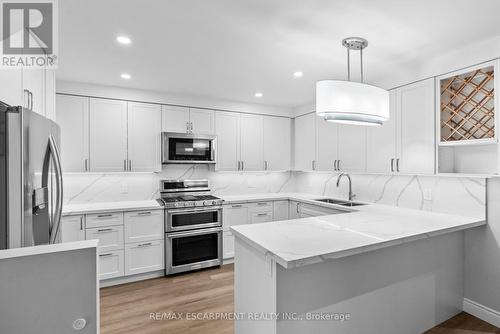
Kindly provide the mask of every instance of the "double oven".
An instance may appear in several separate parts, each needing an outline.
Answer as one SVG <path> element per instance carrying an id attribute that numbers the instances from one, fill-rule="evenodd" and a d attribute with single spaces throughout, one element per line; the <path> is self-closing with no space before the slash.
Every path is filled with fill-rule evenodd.
<path id="1" fill-rule="evenodd" d="M 185 189 L 183 193 L 176 196 L 162 196 L 165 207 L 165 270 L 167 275 L 222 265 L 222 201 L 214 196 L 197 192 L 189 195 L 189 190 Z"/>

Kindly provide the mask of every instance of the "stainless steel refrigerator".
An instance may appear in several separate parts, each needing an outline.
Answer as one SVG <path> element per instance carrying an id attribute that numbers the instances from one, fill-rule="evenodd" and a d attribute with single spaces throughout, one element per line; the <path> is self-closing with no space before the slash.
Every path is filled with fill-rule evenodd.
<path id="1" fill-rule="evenodd" d="M 63 195 L 62 173 L 59 152 L 60 129 L 56 123 L 26 108 L 10 106 L 0 101 L 0 249 L 21 247 L 53 243 L 57 242 L 62 209 Z"/>

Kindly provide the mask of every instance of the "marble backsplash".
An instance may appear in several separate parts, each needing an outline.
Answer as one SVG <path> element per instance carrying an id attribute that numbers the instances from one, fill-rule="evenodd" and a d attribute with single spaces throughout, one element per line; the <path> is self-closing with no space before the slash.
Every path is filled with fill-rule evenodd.
<path id="1" fill-rule="evenodd" d="M 351 176 L 352 180 L 352 191 L 356 195 L 355 200 L 371 202 L 408 208 L 476 217 L 485 217 L 486 192 L 486 180 L 481 178 L 471 178 L 444 176 L 389 175 L 378 175 L 356 174 Z M 293 178 L 293 185 L 296 191 L 329 196 L 336 198 L 347 198 L 348 192 L 348 182 L 346 178 L 342 178 L 338 188 L 336 185 L 338 173 L 296 172 Z"/>
<path id="2" fill-rule="evenodd" d="M 339 198 L 346 198 L 348 193 L 348 179 L 342 179 L 338 188 L 336 184 L 338 173 L 306 172 L 215 172 L 205 165 L 170 165 L 163 168 L 162 173 L 108 173 L 64 174 L 64 199 L 66 204 L 121 201 L 145 200 L 158 198 L 159 180 L 165 179 L 209 178 L 214 194 L 219 195 L 285 192 L 296 192 L 323 195 Z M 478 217 L 485 215 L 486 190 L 486 180 L 479 178 L 463 178 L 444 176 L 377 175 L 353 174 L 352 179 L 353 190 L 357 200 L 424 210 Z"/>

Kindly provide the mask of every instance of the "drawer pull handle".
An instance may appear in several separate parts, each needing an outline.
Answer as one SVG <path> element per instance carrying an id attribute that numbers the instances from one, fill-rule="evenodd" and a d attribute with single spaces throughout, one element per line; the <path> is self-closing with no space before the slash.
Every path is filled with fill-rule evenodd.
<path id="1" fill-rule="evenodd" d="M 104 232 L 108 232 L 113 231 L 113 228 L 108 228 L 104 229 L 98 229 L 97 232 L 99 233 Z"/>
<path id="2" fill-rule="evenodd" d="M 241 205 L 232 205 L 232 208 L 240 208 L 243 206 Z"/>
<path id="3" fill-rule="evenodd" d="M 266 216 L 269 214 L 265 213 L 261 213 L 257 214 L 257 216 Z"/>
<path id="4" fill-rule="evenodd" d="M 268 205 L 268 203 L 266 202 L 260 202 L 256 204 L 260 206 L 264 205 Z"/>
<path id="5" fill-rule="evenodd" d="M 149 211 L 147 212 L 139 212 L 138 215 L 151 215 L 151 212 Z"/>
<path id="6" fill-rule="evenodd" d="M 99 218 L 106 218 L 111 217 L 114 215 L 110 214 L 101 214 L 96 216 Z"/>
<path id="7" fill-rule="evenodd" d="M 106 257 L 113 256 L 113 253 L 109 253 L 105 254 L 100 254 L 99 257 Z"/>
<path id="8" fill-rule="evenodd" d="M 150 246 L 153 244 L 150 242 L 146 243 L 140 244 L 137 246 L 140 247 Z"/>

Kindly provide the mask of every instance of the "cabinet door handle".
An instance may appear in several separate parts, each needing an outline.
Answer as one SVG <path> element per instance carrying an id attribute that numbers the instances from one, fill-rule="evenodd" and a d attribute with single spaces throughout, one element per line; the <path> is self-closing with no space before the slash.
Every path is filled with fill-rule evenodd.
<path id="1" fill-rule="evenodd" d="M 391 172 L 394 172 L 394 160 L 396 159 L 392 158 L 391 159 Z"/>
<path id="2" fill-rule="evenodd" d="M 186 132 L 189 132 L 189 122 L 186 122 Z"/>
<path id="3" fill-rule="evenodd" d="M 312 170 L 315 170 L 315 160 L 312 160 Z"/>
<path id="4" fill-rule="evenodd" d="M 244 170 L 244 161 L 241 161 L 241 170 Z"/>
<path id="5" fill-rule="evenodd" d="M 298 202 L 296 205 L 296 213 L 299 213 L 299 207 L 300 203 Z"/>
<path id="6" fill-rule="evenodd" d="M 339 159 L 337 163 L 337 170 L 340 171 L 341 170 L 341 166 L 340 163 L 341 165 L 341 160 Z"/>
<path id="7" fill-rule="evenodd" d="M 83 216 L 81 216 L 80 219 L 80 230 L 83 230 Z"/>
<path id="8" fill-rule="evenodd" d="M 241 205 L 232 205 L 232 208 L 240 208 L 243 206 Z"/>
<path id="9" fill-rule="evenodd" d="M 30 106 L 30 110 L 33 110 L 33 103 L 34 105 L 33 100 L 33 94 L 30 90 L 29 94 L 30 96 L 30 102 L 31 100 Z"/>
<path id="10" fill-rule="evenodd" d="M 130 159 L 128 162 L 128 170 L 131 171 L 132 169 L 132 163 Z"/>
<path id="11" fill-rule="evenodd" d="M 339 170 L 337 168 L 337 160 L 334 160 L 333 167 L 334 171 L 335 171 Z"/>
<path id="12" fill-rule="evenodd" d="M 396 161 L 396 171 L 399 172 L 400 171 L 399 168 L 399 160 L 401 159 L 397 158 Z"/>
<path id="13" fill-rule="evenodd" d="M 89 159 L 84 159 L 84 169 L 86 172 L 89 171 L 88 160 Z"/>
<path id="14" fill-rule="evenodd" d="M 127 161 L 125 158 L 124 162 L 124 166 L 123 167 L 124 171 L 127 171 Z"/>
<path id="15" fill-rule="evenodd" d="M 268 170 L 268 161 L 264 161 L 265 170 Z"/>
<path id="16" fill-rule="evenodd" d="M 190 131 L 193 132 L 193 124 L 194 123 L 190 122 Z"/>
<path id="17" fill-rule="evenodd" d="M 269 214 L 265 213 L 261 213 L 257 214 L 257 216 L 266 216 Z"/>
<path id="18" fill-rule="evenodd" d="M 148 242 L 148 243 L 139 244 L 138 247 L 140 247 L 151 246 L 152 244 L 152 242 Z"/>
<path id="19" fill-rule="evenodd" d="M 151 212 L 149 211 L 145 212 L 139 212 L 138 215 L 144 215 L 142 216 L 147 215 L 151 215 Z"/>
<path id="20" fill-rule="evenodd" d="M 100 254 L 99 257 L 108 257 L 114 255 L 112 253 L 109 253 L 105 254 Z"/>
<path id="21" fill-rule="evenodd" d="M 104 229 L 98 229 L 97 231 L 98 233 L 109 232 L 113 231 L 113 228 L 106 228 Z"/>
<path id="22" fill-rule="evenodd" d="M 99 218 L 107 218 L 112 217 L 112 214 L 100 214 L 96 216 Z"/>

